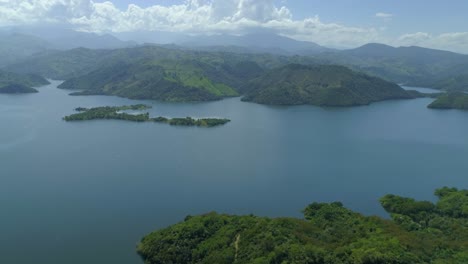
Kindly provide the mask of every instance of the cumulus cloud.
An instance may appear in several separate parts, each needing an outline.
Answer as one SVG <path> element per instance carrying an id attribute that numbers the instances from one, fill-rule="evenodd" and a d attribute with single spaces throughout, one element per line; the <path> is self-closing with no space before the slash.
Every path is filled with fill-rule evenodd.
<path id="1" fill-rule="evenodd" d="M 354 46 L 375 40 L 377 30 L 370 28 L 349 27 L 344 25 L 332 23 L 324 23 L 317 16 L 301 20 L 294 20 L 290 10 L 284 6 L 276 6 L 274 0 L 186 0 L 183 4 L 165 6 L 155 5 L 144 8 L 131 4 L 124 10 L 120 10 L 111 1 L 101 2 L 95 2 L 91 0 L 0 0 L 0 25 L 7 25 L 30 24 L 41 22 L 64 23 L 74 26 L 77 30 L 93 32 L 120 32 L 150 30 L 191 33 L 192 34 L 211 34 L 222 33 L 241 34 L 258 30 L 268 30 L 286 36 L 294 37 L 303 40 L 314 41 L 324 45 L 341 46 Z"/>
<path id="2" fill-rule="evenodd" d="M 428 47 L 448 49 L 463 52 L 468 52 L 468 32 L 448 33 L 435 36 L 422 32 L 404 35 L 394 41 L 388 41 L 383 34 L 385 30 L 368 27 L 354 27 L 336 23 L 325 23 L 318 16 L 314 16 L 300 20 L 294 19 L 290 10 L 286 7 L 287 1 L 281 1 L 281 6 L 277 6 L 278 1 L 272 0 L 186 0 L 182 3 L 165 6 L 161 5 L 155 5 L 144 8 L 131 3 L 125 10 L 118 9 L 112 1 L 98 2 L 94 0 L 0 0 L 0 26 L 53 23 L 58 24 L 64 24 L 77 30 L 100 33 L 109 32 L 154 31 L 182 32 L 192 34 L 216 34 L 220 33 L 235 34 L 251 33 L 265 30 L 300 40 L 312 41 L 324 45 L 336 47 L 354 47 L 371 42 L 383 42 L 395 45 L 419 45 Z M 374 16 L 384 19 L 391 19 L 394 15 L 380 12 Z"/>

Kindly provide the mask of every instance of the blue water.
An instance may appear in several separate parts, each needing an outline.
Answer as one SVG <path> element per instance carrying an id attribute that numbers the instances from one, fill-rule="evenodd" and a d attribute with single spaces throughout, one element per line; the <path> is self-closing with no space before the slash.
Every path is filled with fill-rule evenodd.
<path id="1" fill-rule="evenodd" d="M 309 106 L 275 107 L 240 102 L 239 98 L 207 103 L 175 103 L 144 102 L 153 106 L 150 115 L 174 117 L 226 117 L 232 119 L 226 126 L 214 128 L 174 127 L 163 124 L 116 121 L 64 122 L 60 118 L 73 112 L 74 107 L 134 104 L 143 102 L 105 96 L 73 97 L 57 88 L 55 83 L 39 89 L 41 93 L 26 95 L 0 95 L 0 263 L 11 264 L 45 263 L 50 264 L 94 264 L 110 263 L 141 264 L 134 247 L 145 233 L 181 221 L 187 214 L 199 214 L 211 211 L 236 214 L 254 214 L 268 216 L 300 216 L 300 210 L 313 201 L 343 201 L 346 206 L 365 214 L 385 215 L 377 199 L 388 192 L 433 201 L 433 189 L 446 185 L 468 189 L 468 112 L 454 110 L 442 111 L 425 108 L 433 99 L 400 100 L 376 103 L 369 106 L 350 108 L 321 108 Z"/>

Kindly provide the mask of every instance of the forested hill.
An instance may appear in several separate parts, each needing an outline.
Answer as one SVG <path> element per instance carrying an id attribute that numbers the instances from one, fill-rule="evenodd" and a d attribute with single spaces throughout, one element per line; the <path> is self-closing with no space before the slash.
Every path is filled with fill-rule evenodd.
<path id="1" fill-rule="evenodd" d="M 379 78 L 356 72 L 342 66 L 329 65 L 315 66 L 308 66 L 295 64 L 291 64 L 271 71 L 252 81 L 243 88 L 247 95 L 242 100 L 265 104 L 292 105 L 308 104 L 320 106 L 343 106 L 366 105 L 378 101 L 393 99 L 405 99 L 414 98 L 415 94 L 406 91 L 397 85 Z"/>
<path id="2" fill-rule="evenodd" d="M 49 84 L 47 80 L 37 75 L 29 74 L 18 74 L 4 71 L 0 71 L 0 93 L 33 93 L 38 91 L 31 87 L 39 86 Z"/>
<path id="3" fill-rule="evenodd" d="M 267 54 L 240 54 L 225 52 L 217 52 L 186 50 L 179 48 L 170 48 L 152 45 L 147 45 L 133 48 L 129 48 L 110 50 L 96 50 L 81 48 L 66 51 L 43 53 L 17 63 L 9 65 L 7 69 L 14 72 L 23 73 L 33 73 L 52 79 L 67 80 L 74 77 L 79 77 L 102 68 L 118 63 L 132 64 L 137 62 L 146 61 L 170 61 L 174 62 L 187 61 L 196 61 L 208 64 L 218 68 L 231 68 L 240 63 L 248 61 L 258 64 L 261 68 L 268 69 L 274 68 L 292 62 L 306 64 L 313 63 L 313 59 L 305 57 L 292 57 Z M 251 74 L 248 68 L 239 68 L 246 74 Z"/>
<path id="4" fill-rule="evenodd" d="M 468 91 L 468 80 L 462 77 L 468 74 L 468 55 L 460 54 L 447 51 L 431 49 L 413 46 L 409 47 L 393 47 L 382 44 L 370 43 L 355 49 L 333 52 L 319 54 L 314 57 L 320 63 L 344 65 L 358 71 L 361 71 L 371 75 L 377 76 L 390 81 L 404 84 L 408 86 L 428 87 L 445 90 L 451 90 L 455 89 Z M 457 83 L 453 83 L 453 79 L 457 79 Z"/>
<path id="5" fill-rule="evenodd" d="M 147 264 L 171 263 L 175 264 L 206 263 L 246 263 L 250 264 L 271 263 L 331 264 L 342 263 L 370 264 L 385 263 L 406 264 L 423 263 L 468 263 L 468 190 L 460 190 L 445 187 L 435 191 L 440 200 L 435 204 L 392 195 L 384 196 L 380 201 L 385 210 L 391 215 L 392 220 L 387 220 L 377 217 L 368 217 L 347 209 L 340 203 L 312 203 L 303 210 L 305 219 L 283 218 L 268 218 L 252 216 L 235 216 L 213 213 L 197 216 L 187 216 L 185 221 L 150 234 L 143 238 L 138 247 L 138 252 Z"/>
<path id="6" fill-rule="evenodd" d="M 437 97 L 436 100 L 429 105 L 428 108 L 439 109 L 453 109 L 468 110 L 468 94 L 460 92 L 451 92 L 449 93 L 443 94 Z"/>
<path id="7" fill-rule="evenodd" d="M 70 79 L 58 87 L 65 89 L 80 89 L 86 91 L 76 94 L 98 94 L 115 95 L 135 99 L 151 99 L 169 101 L 203 101 L 216 100 L 224 97 L 239 96 L 238 89 L 245 81 L 262 74 L 263 70 L 254 62 L 243 61 L 238 63 L 218 65 L 193 59 L 184 58 L 179 60 L 159 60 L 143 59 L 134 63 L 114 62 L 82 76 Z"/>

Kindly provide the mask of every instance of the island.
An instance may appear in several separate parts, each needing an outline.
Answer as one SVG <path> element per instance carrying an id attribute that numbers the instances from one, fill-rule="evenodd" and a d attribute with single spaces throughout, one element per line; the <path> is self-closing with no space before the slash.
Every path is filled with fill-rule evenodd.
<path id="1" fill-rule="evenodd" d="M 36 86 L 40 86 L 45 85 L 50 83 L 47 80 L 39 76 L 32 74 L 19 74 L 15 73 L 7 72 L 0 70 L 0 93 L 12 94 L 27 93 L 37 93 L 38 91 L 31 87 Z"/>
<path id="2" fill-rule="evenodd" d="M 373 102 L 396 99 L 411 99 L 424 96 L 416 91 L 407 91 L 394 83 L 386 81 L 380 78 L 367 75 L 363 73 L 354 71 L 343 66 L 331 65 L 311 65 L 291 64 L 272 70 L 251 81 L 244 89 L 246 93 L 242 100 L 263 104 L 280 105 L 299 105 L 306 104 L 320 106 L 335 106 L 339 107 L 367 105 Z"/>
<path id="3" fill-rule="evenodd" d="M 428 105 L 428 108 L 435 109 L 453 109 L 468 110 L 468 94 L 461 92 L 450 92 L 441 95 L 437 97 L 435 101 Z"/>
<path id="4" fill-rule="evenodd" d="M 407 264 L 416 263 L 468 263 L 468 191 L 445 187 L 436 190 L 435 194 L 439 199 L 435 204 L 428 201 L 420 201 L 394 195 L 386 195 L 380 199 L 381 206 L 391 215 L 391 221 L 375 216 L 365 216 L 345 208 L 341 202 L 325 203 L 312 203 L 303 210 L 304 218 L 270 218 L 251 215 L 243 216 L 220 214 L 213 212 L 197 216 L 187 216 L 183 222 L 160 230 L 145 236 L 137 247 L 137 251 L 146 264 L 171 263 L 175 264 L 202 263 L 309 263 L 313 264 L 354 263 L 372 264 L 383 263 Z"/>
<path id="5" fill-rule="evenodd" d="M 138 111 L 143 111 L 152 107 L 142 104 L 136 104 L 138 105 L 120 106 L 109 106 L 90 108 L 79 107 L 75 109 L 78 113 L 63 117 L 63 120 L 68 121 L 81 121 L 90 120 L 107 119 L 124 120 L 136 122 L 150 122 L 165 123 L 176 126 L 190 126 L 209 127 L 213 127 L 226 124 L 231 121 L 229 119 L 211 118 L 207 118 L 195 119 L 191 117 L 179 118 L 169 118 L 160 116 L 152 118 L 147 112 L 143 113 L 130 113 L 124 112 L 129 110 Z"/>

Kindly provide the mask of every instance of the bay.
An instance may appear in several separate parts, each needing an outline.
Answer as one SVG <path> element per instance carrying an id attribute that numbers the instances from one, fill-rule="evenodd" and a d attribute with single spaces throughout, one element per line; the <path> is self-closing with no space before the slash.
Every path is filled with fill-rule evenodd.
<path id="1" fill-rule="evenodd" d="M 433 190 L 444 185 L 468 189 L 468 162 L 468 112 L 454 110 L 442 111 L 425 108 L 433 99 L 398 100 L 351 108 L 322 108 L 310 106 L 279 107 L 245 103 L 236 98 L 206 103 L 167 103 L 151 101 L 138 101 L 109 96 L 74 97 L 55 87 L 60 83 L 55 81 L 50 85 L 39 88 L 40 93 L 23 95 L 0 95 L 0 235 L 0 263 L 28 264 L 33 263 L 90 263 L 137 264 L 142 263 L 134 251 L 139 239 L 150 231 L 182 221 L 186 215 L 216 211 L 224 213 L 300 217 L 302 208 L 312 201 L 341 201 L 348 207 L 367 215 L 385 215 L 377 199 L 389 192 L 421 199 L 434 200 Z M 183 117 L 224 117 L 233 120 L 226 125 L 214 128 L 178 127 L 152 123 L 134 123 L 114 120 L 67 123 L 60 118 L 73 112 L 73 108 L 131 104 L 144 103 L 152 106 L 150 116 Z"/>

